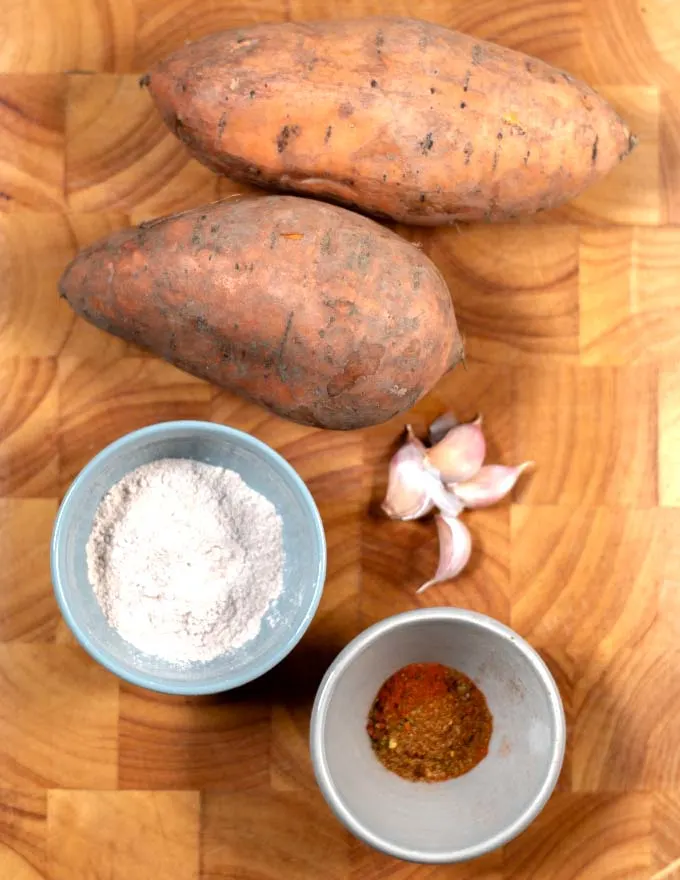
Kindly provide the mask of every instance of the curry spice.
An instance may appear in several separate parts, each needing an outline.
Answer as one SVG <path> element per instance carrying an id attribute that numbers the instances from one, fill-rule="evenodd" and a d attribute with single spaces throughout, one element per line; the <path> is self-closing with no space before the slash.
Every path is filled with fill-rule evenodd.
<path id="1" fill-rule="evenodd" d="M 434 782 L 447 780 L 469 772 L 487 755 L 493 723 L 484 695 L 464 673 L 438 663 L 412 663 L 398 670 L 383 683 L 371 708 L 367 729 L 376 756 L 387 769 L 408 780 Z"/>

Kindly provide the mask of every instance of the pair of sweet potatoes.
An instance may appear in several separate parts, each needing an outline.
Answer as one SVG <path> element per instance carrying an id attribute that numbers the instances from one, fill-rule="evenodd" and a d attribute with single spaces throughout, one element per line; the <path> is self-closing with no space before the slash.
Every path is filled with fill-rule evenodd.
<path id="1" fill-rule="evenodd" d="M 180 50 L 143 77 L 169 126 L 201 161 L 238 179 L 276 189 L 328 199 L 395 220 L 421 224 L 449 223 L 461 218 L 499 220 L 553 206 L 573 196 L 601 176 L 632 148 L 634 138 L 612 109 L 587 86 L 541 62 L 425 22 L 397 19 L 369 19 L 361 21 L 266 25 L 215 35 Z M 154 351 L 184 369 L 239 392 L 292 420 L 328 428 L 351 429 L 382 422 L 413 405 L 463 354 L 448 287 L 434 265 L 412 245 L 368 219 L 338 207 L 285 195 L 220 203 L 118 233 L 81 253 L 65 272 L 59 288 L 75 310 L 96 325 Z"/>

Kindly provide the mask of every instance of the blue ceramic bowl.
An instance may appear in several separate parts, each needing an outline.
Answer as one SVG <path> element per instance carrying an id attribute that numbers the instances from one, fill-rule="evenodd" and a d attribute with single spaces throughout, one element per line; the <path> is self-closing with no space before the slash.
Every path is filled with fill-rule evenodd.
<path id="1" fill-rule="evenodd" d="M 300 640 L 314 616 L 322 594 L 326 570 L 326 547 L 322 521 L 310 492 L 292 467 L 276 451 L 244 432 L 211 422 L 178 421 L 158 424 L 127 434 L 100 452 L 77 476 L 61 504 L 52 535 L 51 565 L 54 590 L 63 615 L 78 641 L 96 660 L 123 679 L 148 689 L 171 694 L 196 695 L 227 691 L 255 679 L 279 663 Z M 259 635 L 238 649 L 206 663 L 197 663 L 181 668 L 141 652 L 122 639 L 106 621 L 87 578 L 86 547 L 97 506 L 110 488 L 129 472 L 142 465 L 163 458 L 188 458 L 235 470 L 250 487 L 266 496 L 275 506 L 283 521 L 285 560 L 283 591 L 266 615 Z"/>

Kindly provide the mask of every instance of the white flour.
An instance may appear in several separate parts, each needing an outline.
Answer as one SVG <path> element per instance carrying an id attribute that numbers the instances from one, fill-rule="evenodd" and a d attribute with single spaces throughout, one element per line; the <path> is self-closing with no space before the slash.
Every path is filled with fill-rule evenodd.
<path id="1" fill-rule="evenodd" d="M 109 622 L 123 638 L 142 651 L 180 665 L 196 661 L 208 661 L 225 652 L 237 648 L 257 635 L 264 615 L 282 590 L 284 557 L 281 520 L 272 503 L 246 485 L 238 474 L 226 469 L 184 459 L 165 459 L 140 467 L 119 481 L 101 501 L 87 546 L 88 573 L 96 595 Z"/>

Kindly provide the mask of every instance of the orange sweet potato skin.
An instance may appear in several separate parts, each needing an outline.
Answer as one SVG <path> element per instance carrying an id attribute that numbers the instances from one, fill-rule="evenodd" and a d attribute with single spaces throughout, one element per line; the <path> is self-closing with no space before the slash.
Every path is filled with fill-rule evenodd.
<path id="1" fill-rule="evenodd" d="M 392 18 L 370 18 L 362 20 L 260 25 L 217 34 L 181 48 L 142 77 L 167 124 L 201 162 L 236 179 L 271 188 L 313 195 L 406 223 L 434 225 L 463 220 L 505 220 L 559 205 L 605 175 L 631 150 L 636 139 L 611 107 L 590 87 L 536 59 L 427 22 Z"/>
<path id="2" fill-rule="evenodd" d="M 463 354 L 448 287 L 434 264 L 415 246 L 371 220 L 335 206 L 289 196 L 267 196 L 223 201 L 116 233 L 83 250 L 66 269 L 58 287 L 75 311 L 97 326 L 148 349 L 185 370 L 241 394 L 296 422 L 332 429 L 354 429 L 379 423 L 412 406 Z"/>

